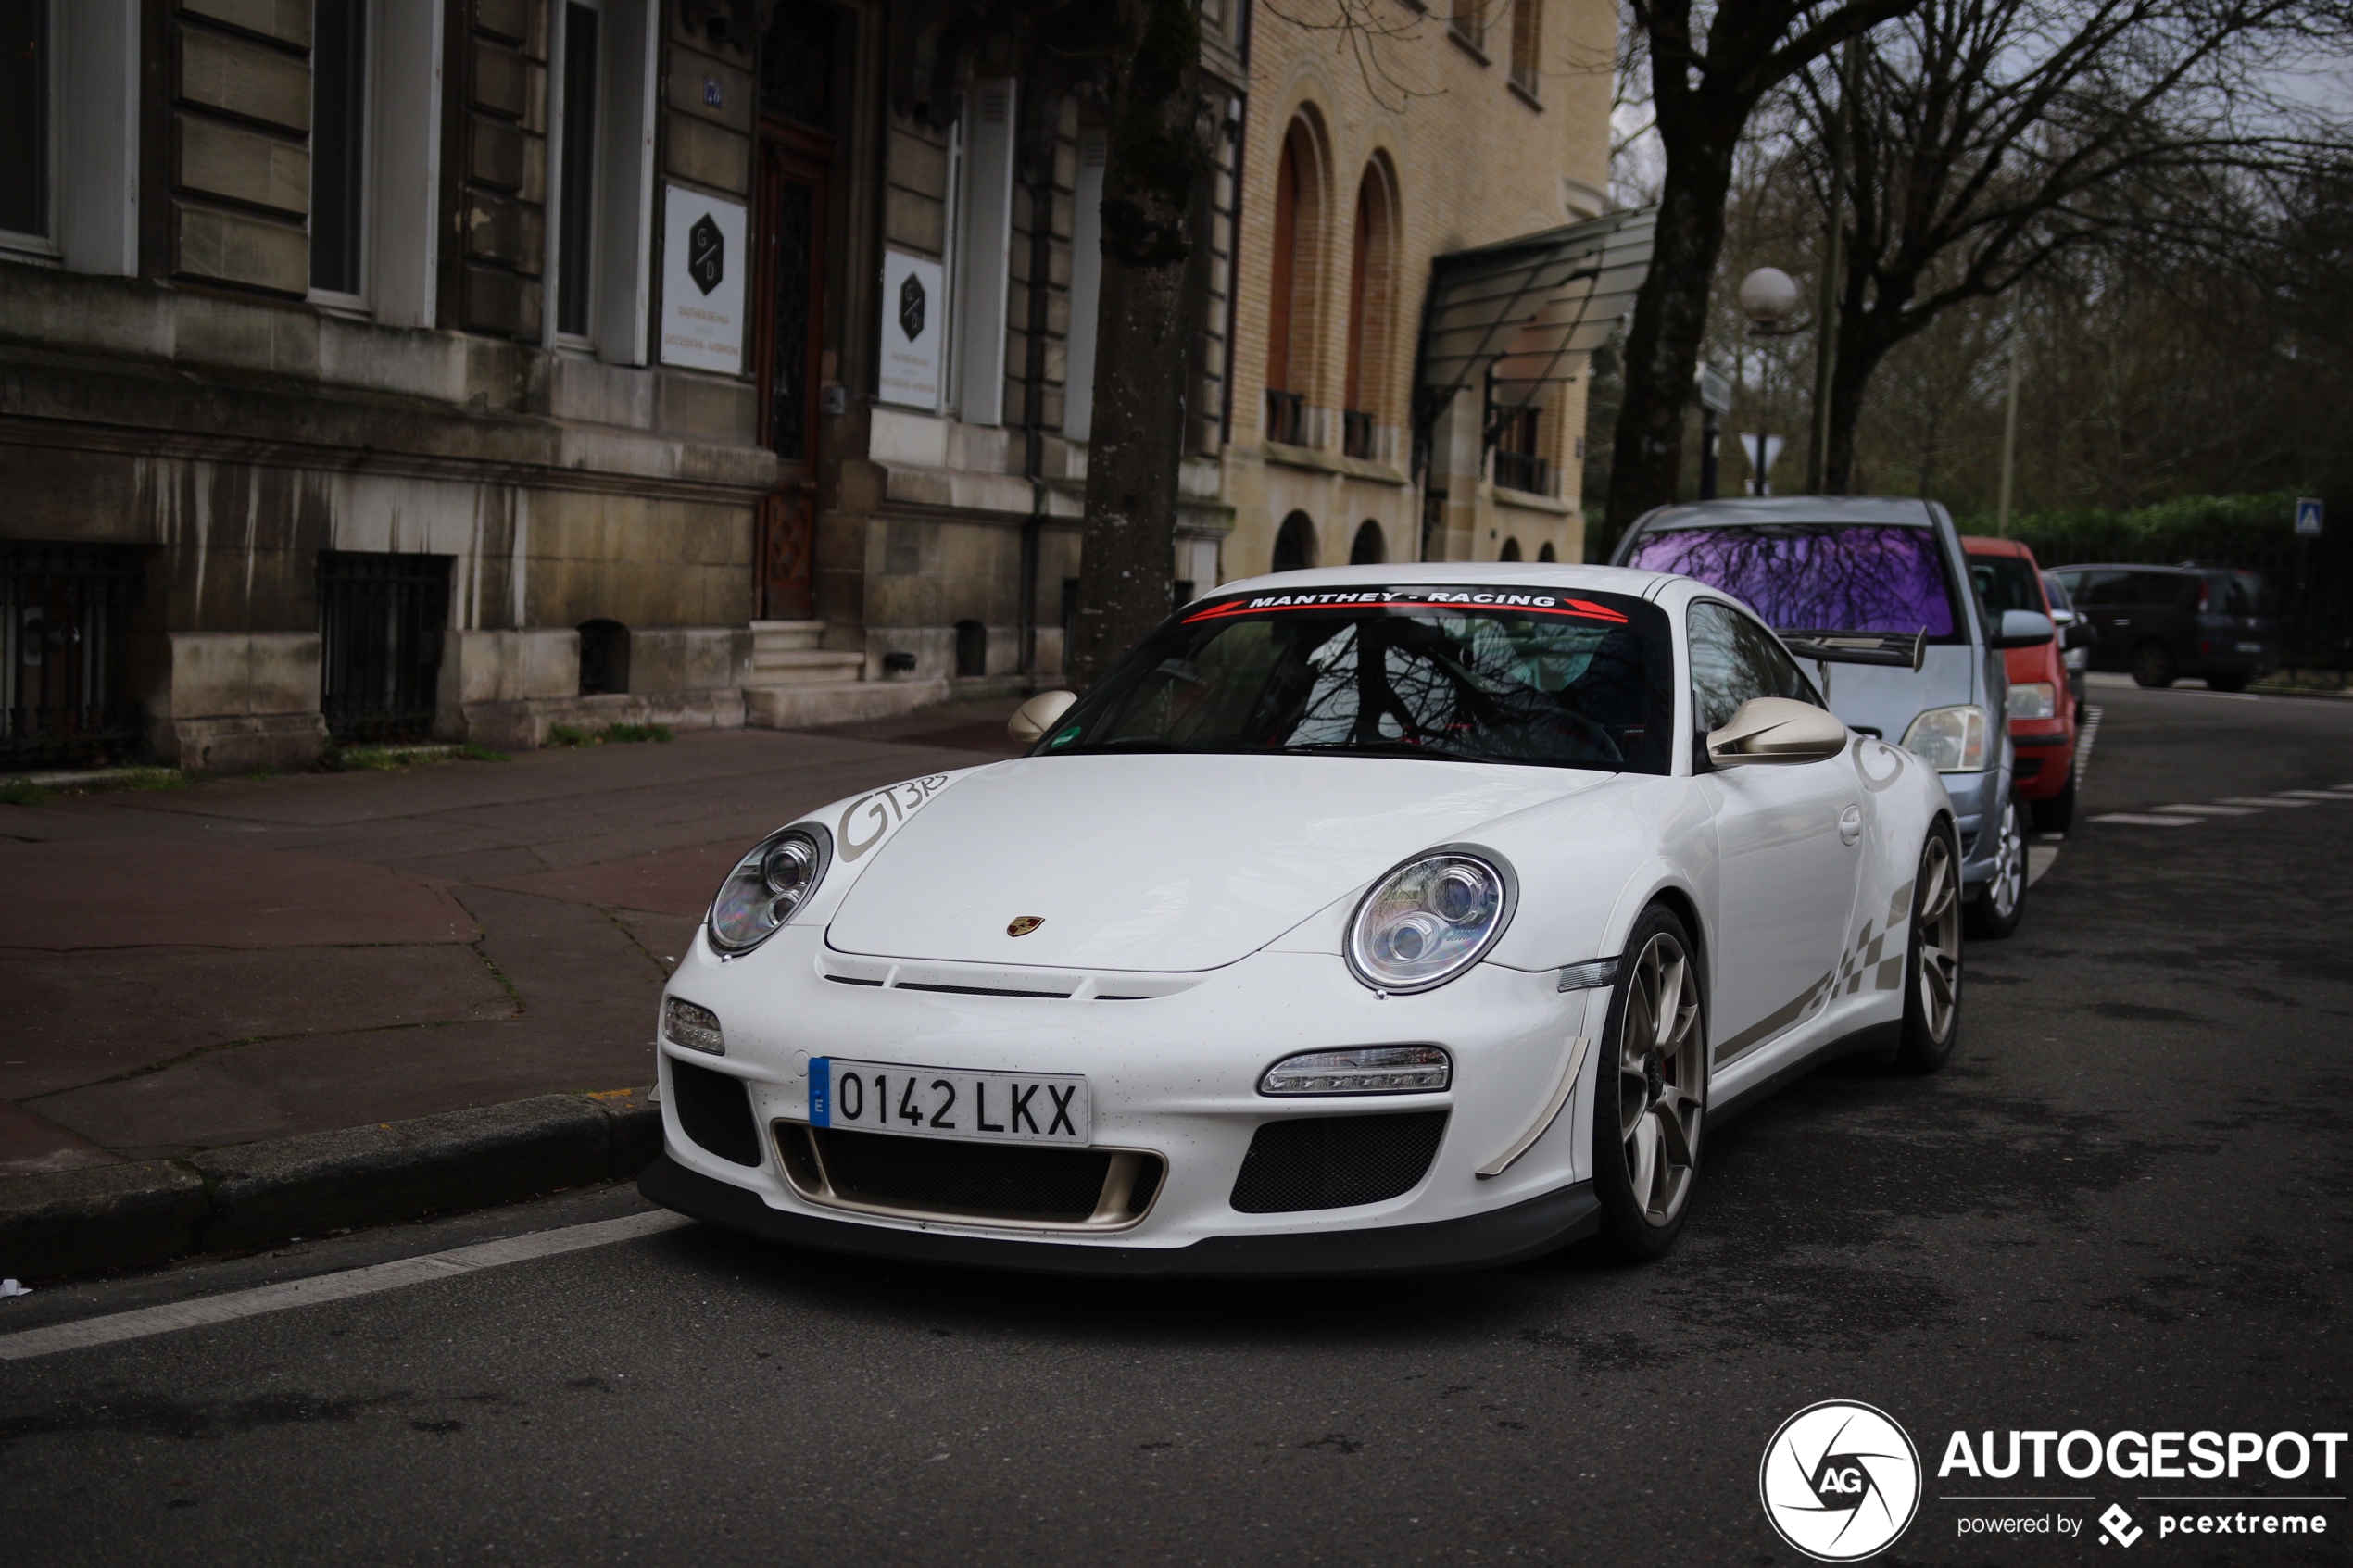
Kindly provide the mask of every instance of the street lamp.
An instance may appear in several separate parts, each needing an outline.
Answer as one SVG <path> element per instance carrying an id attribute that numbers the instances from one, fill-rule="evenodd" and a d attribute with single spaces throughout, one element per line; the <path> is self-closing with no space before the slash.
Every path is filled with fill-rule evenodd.
<path id="1" fill-rule="evenodd" d="M 1807 330 L 1806 325 L 1788 322 L 1799 300 L 1798 285 L 1787 272 L 1769 265 L 1753 270 L 1743 281 L 1738 291 L 1738 304 L 1751 323 L 1750 336 L 1761 339 L 1790 337 Z M 1761 495 L 1770 493 L 1768 475 L 1783 442 L 1778 435 L 1763 433 L 1741 438 L 1752 470 L 1751 493 Z M 1765 419 L 1770 423 L 1769 397 Z"/>
<path id="2" fill-rule="evenodd" d="M 1738 292 L 1738 301 L 1743 311 L 1752 322 L 1752 335 L 1762 337 L 1791 335 L 1803 329 L 1783 325 L 1796 306 L 1799 289 L 1793 279 L 1780 269 L 1768 266 L 1755 269 L 1743 280 Z"/>

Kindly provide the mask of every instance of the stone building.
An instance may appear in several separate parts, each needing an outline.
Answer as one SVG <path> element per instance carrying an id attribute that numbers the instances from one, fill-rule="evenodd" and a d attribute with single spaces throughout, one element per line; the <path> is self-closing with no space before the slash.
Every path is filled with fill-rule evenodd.
<path id="1" fill-rule="evenodd" d="M 1092 375 L 1104 120 L 1099 97 L 1014 6 L 925 0 L 18 0 L 0 15 L 0 767 L 141 752 L 214 771 L 303 761 L 329 742 L 434 736 L 523 747 L 555 722 L 807 725 L 1036 684 L 1058 671 L 1076 585 Z M 1459 0 L 1449 21 L 1403 1 L 1371 73 L 1325 33 L 1244 0 L 1202 0 L 1206 68 L 1221 111 L 1217 175 L 1202 207 L 1176 580 L 1195 589 L 1277 566 L 1359 558 L 1579 557 L 1576 357 L 1530 349 L 1556 278 L 1436 358 L 1424 313 L 1458 253 L 1555 231 L 1601 211 L 1613 14 L 1604 0 Z"/>

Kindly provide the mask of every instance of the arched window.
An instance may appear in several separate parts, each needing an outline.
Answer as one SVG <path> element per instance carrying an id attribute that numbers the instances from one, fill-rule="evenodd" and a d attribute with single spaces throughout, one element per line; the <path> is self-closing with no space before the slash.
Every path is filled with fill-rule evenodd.
<path id="1" fill-rule="evenodd" d="M 1501 561 L 1516 562 L 1522 559 L 1520 545 L 1515 536 L 1506 538 L 1504 542 L 1498 558 Z"/>
<path id="2" fill-rule="evenodd" d="M 962 678 L 987 674 L 988 636 L 986 627 L 979 621 L 967 619 L 955 622 L 956 646 L 956 674 Z"/>
<path id="3" fill-rule="evenodd" d="M 1554 563 L 1557 559 L 1554 544 L 1547 542 L 1541 546 L 1538 557 L 1538 561 L 1545 563 Z"/>
<path id="4" fill-rule="evenodd" d="M 1394 226 L 1393 199 L 1385 162 L 1378 158 L 1368 164 L 1359 183 L 1353 232 L 1347 325 L 1347 358 L 1344 388 L 1343 450 L 1349 457 L 1374 458 L 1377 415 L 1384 410 L 1390 315 L 1391 237 Z"/>
<path id="5" fill-rule="evenodd" d="M 1321 170 L 1315 134 L 1305 115 L 1292 120 L 1277 157 L 1274 225 L 1269 261 L 1269 307 L 1266 412 L 1268 439 L 1295 445 L 1305 441 L 1304 406 L 1312 377 L 1316 247 L 1320 234 Z"/>
<path id="6" fill-rule="evenodd" d="M 1351 549 L 1350 561 L 1351 565 L 1379 564 L 1385 562 L 1385 542 L 1378 522 L 1373 520 L 1366 520 L 1356 532 Z"/>
<path id="7" fill-rule="evenodd" d="M 1286 517 L 1279 530 L 1274 547 L 1271 570 L 1277 572 L 1306 569 L 1316 564 L 1317 554 L 1314 525 L 1304 511 L 1293 511 Z"/>
<path id="8" fill-rule="evenodd" d="M 625 693 L 629 690 L 630 634 L 624 624 L 607 619 L 594 619 L 578 626 L 579 696 Z"/>

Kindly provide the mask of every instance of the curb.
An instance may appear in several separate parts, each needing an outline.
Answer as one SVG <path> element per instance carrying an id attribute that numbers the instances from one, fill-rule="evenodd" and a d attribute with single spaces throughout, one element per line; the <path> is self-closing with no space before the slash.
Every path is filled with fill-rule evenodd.
<path id="1" fill-rule="evenodd" d="M 0 1273 L 37 1281 L 151 1266 L 188 1253 L 268 1247 L 291 1239 L 512 1202 L 559 1188 L 633 1176 L 661 1151 L 661 1111 L 648 1089 L 557 1095 L 393 1123 L 211 1150 L 185 1159 L 16 1177 L 0 1182 Z"/>

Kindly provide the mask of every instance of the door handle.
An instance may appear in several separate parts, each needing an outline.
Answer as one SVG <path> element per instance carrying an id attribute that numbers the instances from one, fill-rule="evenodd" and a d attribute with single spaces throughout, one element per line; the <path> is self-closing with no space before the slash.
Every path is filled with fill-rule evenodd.
<path id="1" fill-rule="evenodd" d="M 1862 815 L 1858 806 L 1849 804 L 1841 811 L 1838 822 L 1839 834 L 1843 844 L 1851 847 L 1858 842 L 1862 833 Z"/>

